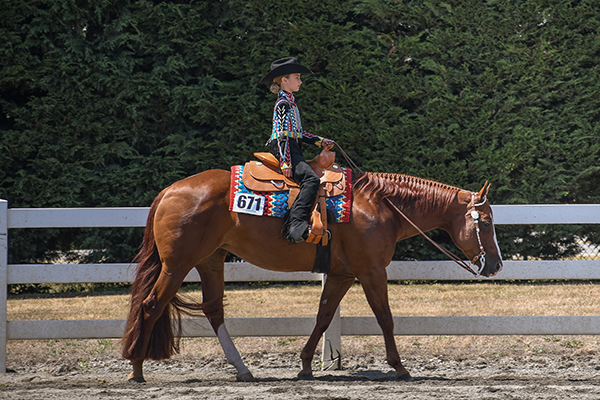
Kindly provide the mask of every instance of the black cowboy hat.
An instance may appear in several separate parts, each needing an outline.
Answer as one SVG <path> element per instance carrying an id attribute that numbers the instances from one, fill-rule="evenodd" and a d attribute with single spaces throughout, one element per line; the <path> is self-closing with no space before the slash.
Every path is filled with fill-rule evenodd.
<path id="1" fill-rule="evenodd" d="M 274 78 L 281 76 L 290 74 L 294 73 L 307 74 L 312 74 L 312 71 L 308 68 L 300 64 L 296 58 L 291 57 L 287 57 L 274 61 L 271 65 L 271 71 L 265 76 L 261 79 L 260 83 L 265 83 L 267 84 L 272 82 Z"/>

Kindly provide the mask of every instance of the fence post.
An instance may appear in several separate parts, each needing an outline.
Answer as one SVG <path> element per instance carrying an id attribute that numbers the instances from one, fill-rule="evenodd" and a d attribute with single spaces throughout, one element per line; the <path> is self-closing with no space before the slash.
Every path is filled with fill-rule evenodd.
<path id="1" fill-rule="evenodd" d="M 328 328 L 325 332 L 323 336 L 322 363 L 322 370 L 341 370 L 341 324 L 340 307 L 338 306 L 331 322 Z M 327 278 L 324 274 L 322 277 L 322 285 L 324 286 Z"/>
<path id="2" fill-rule="evenodd" d="M 8 248 L 7 244 L 8 240 L 8 201 L 0 199 L 0 374 L 6 373 L 6 363 L 7 329 L 7 299 L 8 287 L 7 283 L 8 263 Z"/>

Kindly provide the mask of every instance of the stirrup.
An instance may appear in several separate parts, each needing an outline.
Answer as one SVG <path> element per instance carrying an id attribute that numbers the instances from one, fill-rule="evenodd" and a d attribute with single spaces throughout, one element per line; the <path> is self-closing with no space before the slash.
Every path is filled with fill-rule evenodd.
<path id="1" fill-rule="evenodd" d="M 315 235 L 309 228 L 308 234 L 305 240 L 306 240 L 306 242 L 314 244 L 318 244 L 321 241 L 322 235 Z"/>
<path id="2" fill-rule="evenodd" d="M 319 244 L 320 242 L 322 246 L 327 246 L 332 236 L 330 231 L 328 230 L 324 230 L 320 235 L 318 234 L 314 234 L 309 228 L 309 232 L 308 235 L 306 239 L 306 242 L 314 244 Z"/>

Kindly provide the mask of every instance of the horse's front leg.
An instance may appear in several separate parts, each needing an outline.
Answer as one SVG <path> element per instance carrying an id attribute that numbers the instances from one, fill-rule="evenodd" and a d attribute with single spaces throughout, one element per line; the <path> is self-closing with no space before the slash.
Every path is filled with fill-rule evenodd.
<path id="1" fill-rule="evenodd" d="M 358 278 L 362 286 L 369 304 L 374 313 L 383 333 L 386 350 L 386 357 L 388 364 L 396 370 L 396 380 L 412 381 L 412 377 L 402 364 L 396 345 L 393 331 L 394 327 L 393 319 L 389 305 L 387 285 L 387 274 L 384 267 L 378 268 L 369 269 L 368 273 L 360 276 Z"/>
<path id="2" fill-rule="evenodd" d="M 247 382 L 256 380 L 245 365 L 226 328 L 224 321 L 223 299 L 224 295 L 224 277 L 223 266 L 224 254 L 219 262 L 219 258 L 216 254 L 197 268 L 201 276 L 203 299 L 203 310 L 217 336 L 220 344 L 225 354 L 228 363 L 234 366 L 237 371 L 237 380 Z"/>
<path id="3" fill-rule="evenodd" d="M 302 365 L 302 369 L 298 376 L 301 379 L 312 379 L 313 375 L 311 366 L 315 351 L 319 341 L 325 331 L 328 327 L 339 305 L 341 300 L 356 279 L 352 276 L 343 276 L 328 274 L 322 293 L 315 325 L 310 337 L 301 353 Z"/>

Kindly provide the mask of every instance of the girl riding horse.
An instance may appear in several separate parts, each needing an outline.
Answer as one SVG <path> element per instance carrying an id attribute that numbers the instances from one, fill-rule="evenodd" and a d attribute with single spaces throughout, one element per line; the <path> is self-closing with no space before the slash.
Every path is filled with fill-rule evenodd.
<path id="1" fill-rule="evenodd" d="M 334 143 L 330 140 L 311 134 L 303 130 L 298 107 L 293 94 L 298 91 L 302 83 L 300 74 L 313 74 L 308 68 L 302 65 L 293 56 L 274 61 L 271 65 L 271 71 L 259 82 L 271 84 L 270 90 L 278 95 L 273 114 L 273 121 L 271 137 L 267 143 L 270 147 L 270 152 L 280 161 L 280 169 L 287 178 L 293 178 L 300 187 L 300 192 L 285 219 L 280 235 L 293 244 L 304 241 L 309 233 L 311 211 L 316 198 L 319 185 L 319 178 L 305 160 L 302 154 L 302 142 L 325 147 Z"/>

